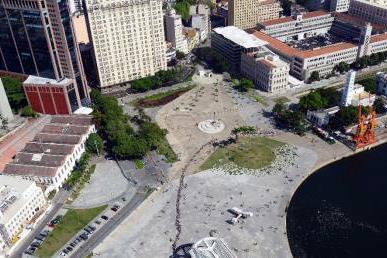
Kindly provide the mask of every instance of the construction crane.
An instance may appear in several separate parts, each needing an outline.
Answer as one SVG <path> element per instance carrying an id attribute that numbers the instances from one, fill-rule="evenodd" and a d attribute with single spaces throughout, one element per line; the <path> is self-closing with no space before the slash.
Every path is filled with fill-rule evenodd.
<path id="1" fill-rule="evenodd" d="M 356 133 L 353 137 L 353 141 L 355 142 L 355 147 L 357 148 L 361 148 L 374 143 L 376 142 L 376 138 L 375 129 L 377 124 L 376 119 L 376 113 L 371 106 L 370 97 L 369 98 L 369 106 L 368 108 L 369 114 L 367 118 L 363 113 L 362 115 L 362 106 L 360 101 L 360 97 L 359 96 L 358 117 L 358 124 L 357 128 Z"/>

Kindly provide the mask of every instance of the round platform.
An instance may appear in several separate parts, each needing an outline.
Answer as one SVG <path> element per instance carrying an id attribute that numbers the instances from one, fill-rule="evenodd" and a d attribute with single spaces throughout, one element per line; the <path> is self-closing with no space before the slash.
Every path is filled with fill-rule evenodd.
<path id="1" fill-rule="evenodd" d="M 218 120 L 215 120 L 209 119 L 204 121 L 203 121 L 198 124 L 198 127 L 202 132 L 210 134 L 215 134 L 220 132 L 224 130 L 225 126 L 224 123 Z"/>

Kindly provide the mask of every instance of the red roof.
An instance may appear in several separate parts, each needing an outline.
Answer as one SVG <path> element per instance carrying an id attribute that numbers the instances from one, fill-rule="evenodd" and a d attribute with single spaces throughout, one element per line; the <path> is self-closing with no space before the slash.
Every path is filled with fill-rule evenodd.
<path id="1" fill-rule="evenodd" d="M 387 33 L 383 33 L 385 34 L 380 34 L 371 36 L 371 43 L 380 42 L 378 41 L 383 41 L 387 40 Z"/>

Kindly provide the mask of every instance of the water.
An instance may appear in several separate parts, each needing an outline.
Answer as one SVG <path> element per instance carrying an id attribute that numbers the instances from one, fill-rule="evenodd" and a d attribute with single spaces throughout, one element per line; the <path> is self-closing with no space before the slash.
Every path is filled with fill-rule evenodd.
<path id="1" fill-rule="evenodd" d="M 387 257 L 387 144 L 376 148 L 336 162 L 317 171 L 304 181 L 302 185 L 298 188 L 289 205 L 287 216 L 287 231 L 289 242 L 293 256 L 299 258 L 307 257 L 342 258 L 354 258 L 358 257 L 367 258 Z"/>

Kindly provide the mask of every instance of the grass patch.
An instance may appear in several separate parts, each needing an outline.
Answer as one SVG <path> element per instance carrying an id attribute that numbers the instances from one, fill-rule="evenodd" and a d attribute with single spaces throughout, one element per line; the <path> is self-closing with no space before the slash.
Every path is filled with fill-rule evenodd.
<path id="1" fill-rule="evenodd" d="M 52 232 L 50 232 L 47 238 L 40 247 L 35 254 L 40 257 L 51 257 L 79 231 L 105 209 L 106 209 L 107 205 L 99 207 L 90 209 L 69 210 L 65 215 L 62 220 L 55 228 Z"/>
<path id="2" fill-rule="evenodd" d="M 259 169 L 268 166 L 275 158 L 274 150 L 278 147 L 283 145 L 283 143 L 273 140 L 267 138 L 257 137 L 245 137 L 241 136 L 237 143 L 226 146 L 226 147 L 217 149 L 201 166 L 200 169 L 204 170 L 221 166 L 229 163 L 233 163 L 239 167 L 251 169 Z"/>
<path id="3" fill-rule="evenodd" d="M 262 97 L 258 95 L 257 95 L 255 96 L 254 97 L 255 101 L 261 104 L 266 107 L 268 106 L 268 103 L 265 101 L 264 101 Z"/>
<path id="4" fill-rule="evenodd" d="M 291 100 L 286 97 L 277 97 L 279 98 L 275 98 L 274 101 L 276 104 L 284 104 L 290 102 L 290 101 Z"/>
<path id="5" fill-rule="evenodd" d="M 142 98 L 137 100 L 133 102 L 134 105 L 138 107 L 145 108 L 155 107 L 167 104 L 195 87 L 196 86 L 190 86 L 182 88 L 159 93 Z"/>
<path id="6" fill-rule="evenodd" d="M 135 160 L 135 165 L 136 169 L 143 169 L 144 167 L 144 163 L 140 160 Z"/>
<path id="7" fill-rule="evenodd" d="M 164 155 L 169 163 L 173 163 L 177 161 L 178 160 L 178 156 L 177 155 L 169 144 L 166 138 L 164 136 L 164 138 L 159 140 L 157 144 L 157 153 L 161 155 Z"/>

